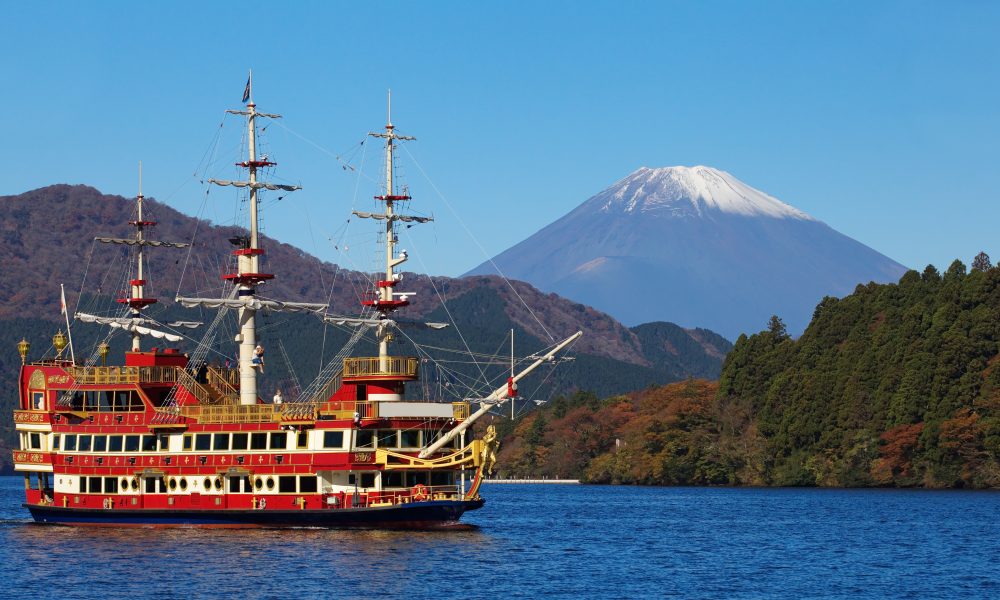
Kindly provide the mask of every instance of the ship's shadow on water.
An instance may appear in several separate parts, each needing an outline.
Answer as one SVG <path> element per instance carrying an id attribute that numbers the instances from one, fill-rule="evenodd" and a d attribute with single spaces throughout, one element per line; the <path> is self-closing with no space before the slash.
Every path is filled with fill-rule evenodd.
<path id="1" fill-rule="evenodd" d="M 388 546 L 400 550 L 438 543 L 473 545 L 489 544 L 490 538 L 478 525 L 461 523 L 430 529 L 337 529 L 314 527 L 284 527 L 241 529 L 184 527 L 84 527 L 38 524 L 28 519 L 0 519 L 0 527 L 12 528 L 10 538 L 30 548 L 44 548 L 49 554 L 64 544 L 77 549 L 86 548 L 99 552 L 104 547 L 113 547 L 118 551 L 127 551 L 129 547 L 146 548 L 153 544 L 167 550 L 175 544 L 187 546 L 194 544 L 222 548 L 234 545 L 250 544 L 259 547 L 272 547 L 276 544 L 301 545 L 317 548 L 329 543 L 340 544 L 356 553 L 377 555 L 383 553 Z"/>

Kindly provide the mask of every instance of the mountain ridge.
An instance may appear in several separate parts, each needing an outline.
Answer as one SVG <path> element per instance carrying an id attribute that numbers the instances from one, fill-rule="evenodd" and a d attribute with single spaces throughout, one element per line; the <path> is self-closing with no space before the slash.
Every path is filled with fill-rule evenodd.
<path id="1" fill-rule="evenodd" d="M 59 184 L 0 198 L 0 261 L 7 265 L 5 278 L 0 278 L 0 318 L 17 318 L 26 314 L 54 320 L 59 318 L 59 283 L 66 283 L 69 306 L 74 306 L 84 269 L 90 268 L 88 288 L 109 258 L 122 250 L 93 247 L 85 253 L 80 251 L 86 240 L 105 235 L 126 236 L 132 234 L 127 222 L 133 207 L 132 200 L 117 195 L 105 195 L 90 186 Z M 486 287 L 504 300 L 504 308 L 514 322 L 541 340 L 570 334 L 582 323 L 587 325 L 592 341 L 581 340 L 581 350 L 638 364 L 646 364 L 634 334 L 610 317 L 594 309 L 550 293 L 542 293 L 524 282 L 506 281 L 495 276 L 476 278 L 452 278 L 404 273 L 408 287 L 422 298 L 454 298 L 476 287 Z M 187 292 L 191 281 L 207 281 L 223 290 L 219 276 L 226 268 L 212 261 L 230 250 L 228 238 L 241 233 L 238 227 L 213 225 L 209 221 L 187 216 L 151 197 L 146 199 L 147 218 L 160 221 L 152 235 L 157 239 L 192 242 L 192 232 L 198 230 L 189 260 L 183 251 L 160 250 L 149 253 L 149 295 L 160 298 L 161 303 L 171 301 L 177 289 Z M 348 314 L 358 311 L 361 287 L 369 285 L 366 275 L 321 261 L 298 248 L 262 235 L 267 252 L 263 264 L 280 275 L 265 287 L 267 296 L 314 301 L 331 300 L 331 311 Z M 419 318 L 436 309 L 435 303 L 425 302 L 409 306 L 403 316 Z M 99 284 L 95 293 L 116 293 L 107 283 Z M 333 294 L 320 281 L 337 281 Z M 184 286 L 180 281 L 180 271 L 186 270 Z M 533 305 L 534 316 L 524 305 Z"/>
<path id="2" fill-rule="evenodd" d="M 675 182 L 676 168 L 638 170 L 580 204 L 564 216 L 465 274 L 476 275 L 496 272 L 585 303 L 611 315 L 628 325 L 661 320 L 688 326 L 706 327 L 730 338 L 763 328 L 772 313 L 781 316 L 795 334 L 803 331 L 816 304 L 826 295 L 846 295 L 859 283 L 897 281 L 906 268 L 817 220 L 788 206 L 713 168 L 685 168 L 684 177 L 706 177 L 705 189 L 731 184 L 739 190 L 723 203 L 720 192 L 709 202 L 684 191 L 691 187 Z M 642 202 L 651 202 L 658 210 L 641 211 Z M 604 210 L 614 206 L 631 206 L 631 210 Z M 730 210 L 711 208 L 724 203 Z"/>
<path id="3" fill-rule="evenodd" d="M 447 311 L 437 302 L 415 303 L 399 314 L 404 319 L 448 320 L 453 315 L 465 338 L 459 339 L 453 327 L 437 333 L 456 347 L 469 346 L 472 351 L 493 355 L 514 328 L 518 353 L 530 354 L 583 328 L 587 334 L 572 347 L 576 360 L 561 367 L 549 387 L 563 391 L 586 387 L 602 393 L 614 393 L 693 376 L 717 378 L 730 343 L 715 333 L 657 324 L 651 337 L 648 329 L 632 330 L 594 308 L 539 290 L 526 283 L 489 276 L 458 279 L 405 273 L 406 289 L 421 298 L 447 300 Z M 134 208 L 133 199 L 103 194 L 89 186 L 60 184 L 0 198 L 0 262 L 6 266 L 0 282 L 0 342 L 0 379 L 13 383 L 20 363 L 14 347 L 23 336 L 32 344 L 31 359 L 44 354 L 56 329 L 64 329 L 59 300 L 59 283 L 66 283 L 67 305 L 73 310 L 98 313 L 116 310 L 114 299 L 128 281 L 122 277 L 128 247 L 92 243 L 94 236 L 130 237 L 133 232 L 127 223 Z M 148 254 L 147 295 L 161 300 L 146 311 L 152 318 L 210 320 L 212 315 L 183 310 L 171 301 L 177 290 L 190 295 L 219 296 L 226 287 L 219 275 L 229 270 L 218 258 L 229 256 L 232 246 L 227 239 L 244 233 L 239 227 L 219 226 L 183 214 L 151 198 L 146 197 L 144 219 L 160 222 L 150 239 L 195 243 L 191 250 L 156 249 Z M 263 236 L 263 270 L 279 273 L 277 279 L 263 287 L 265 296 L 289 300 L 330 301 L 331 313 L 357 314 L 362 294 L 371 285 L 370 276 L 321 261 L 298 248 Z M 301 374 L 315 373 L 348 335 L 339 329 L 328 332 L 311 317 L 292 315 L 282 325 L 293 336 L 283 342 Z M 15 444 L 11 413 L 17 402 L 17 388 L 9 382 L 0 393 L 0 448 Z M 78 356 L 88 356 L 99 339 L 98 326 L 84 326 L 72 329 Z M 272 388 L 295 374 L 276 357 L 263 388 Z M 275 319 L 265 315 L 261 330 L 271 348 L 276 348 Z M 224 358 L 233 349 L 225 334 L 214 345 Z M 125 348 L 122 336 L 111 339 L 113 361 Z M 476 369 L 453 367 L 459 376 L 477 380 Z M 450 385 L 451 381 L 440 378 L 422 383 L 421 393 L 432 384 Z M 9 462 L 9 454 L 0 453 L 0 470 Z M 421 344 L 438 344 L 410 332 Z M 86 273 L 85 295 L 78 296 Z M 673 355 L 659 348 L 679 348 Z"/>

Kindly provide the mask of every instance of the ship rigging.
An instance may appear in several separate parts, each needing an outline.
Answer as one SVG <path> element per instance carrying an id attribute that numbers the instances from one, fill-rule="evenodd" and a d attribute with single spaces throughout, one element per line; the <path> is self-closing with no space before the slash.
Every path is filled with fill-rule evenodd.
<path id="1" fill-rule="evenodd" d="M 582 334 L 575 334 L 533 357 L 517 372 L 512 353 L 508 381 L 482 398 L 464 396 L 451 402 L 410 398 L 406 386 L 420 379 L 420 365 L 430 356 L 393 355 L 395 338 L 410 328 L 441 330 L 452 324 L 398 317 L 396 313 L 409 305 L 414 292 L 400 291 L 404 280 L 398 269 L 409 257 L 398 248 L 398 224 L 424 224 L 434 219 L 400 212 L 399 206 L 412 198 L 394 181 L 396 144 L 416 139 L 398 134 L 391 120 L 391 98 L 385 128 L 369 135 L 384 142 L 385 178 L 378 212 L 352 211 L 357 218 L 379 222 L 385 262 L 361 300 L 362 316 L 330 315 L 328 304 L 264 298 L 259 289 L 276 277 L 264 271 L 265 248 L 259 231 L 259 194 L 264 191 L 294 192 L 301 186 L 260 180 L 260 172 L 277 164 L 257 151 L 260 119 L 277 120 L 281 116 L 258 111 L 248 79 L 243 109 L 226 112 L 246 119 L 247 155 L 236 164 L 247 176 L 237 180 L 210 178 L 210 185 L 235 188 L 248 193 L 248 235 L 233 238 L 235 270 L 221 276 L 228 288 L 218 297 L 176 295 L 176 302 L 183 307 L 218 311 L 190 356 L 172 348 L 142 348 L 142 335 L 172 343 L 183 340 L 143 312 L 157 300 L 146 295 L 145 250 L 152 247 L 188 248 L 187 244 L 149 240 L 146 233 L 156 223 L 145 218 L 141 176 L 132 238 L 100 237 L 97 242 L 132 247 L 137 254 L 128 292 L 117 300 L 127 313 L 107 317 L 79 311 L 75 318 L 129 333 L 132 340 L 123 365 L 107 366 L 107 342 L 83 364 L 63 357 L 64 340 L 55 337 L 56 355 L 30 361 L 28 341 L 18 347 L 23 364 L 19 380 L 21 404 L 14 416 L 22 447 L 14 453 L 15 468 L 26 477 L 26 506 L 37 522 L 81 525 L 185 525 L 227 527 L 319 525 L 333 527 L 432 527 L 454 523 L 464 512 L 484 506 L 478 490 L 495 463 L 497 436 L 492 426 L 473 436 L 472 425 L 517 394 L 517 382 L 544 364 L 550 364 Z M 325 324 L 351 330 L 348 341 L 294 400 L 266 402 L 259 393 L 264 364 L 258 319 L 267 313 L 303 312 L 319 315 Z M 235 310 L 238 327 L 235 369 L 207 362 L 226 312 Z M 352 353 L 366 332 L 374 332 L 377 356 L 357 356 Z M 174 321 L 166 327 L 195 327 L 201 323 Z"/>

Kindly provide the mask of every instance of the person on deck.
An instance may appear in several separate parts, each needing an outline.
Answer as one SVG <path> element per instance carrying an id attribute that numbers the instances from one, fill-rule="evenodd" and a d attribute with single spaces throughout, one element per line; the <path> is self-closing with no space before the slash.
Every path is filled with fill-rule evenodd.
<path id="1" fill-rule="evenodd" d="M 283 400 L 283 398 L 282 393 L 280 389 L 278 389 L 275 394 L 273 398 L 273 404 L 278 405 L 282 404 Z"/>
<path id="2" fill-rule="evenodd" d="M 261 344 L 258 344 L 254 350 L 254 355 L 251 362 L 253 366 L 258 368 L 262 375 L 264 371 L 264 350 Z"/>

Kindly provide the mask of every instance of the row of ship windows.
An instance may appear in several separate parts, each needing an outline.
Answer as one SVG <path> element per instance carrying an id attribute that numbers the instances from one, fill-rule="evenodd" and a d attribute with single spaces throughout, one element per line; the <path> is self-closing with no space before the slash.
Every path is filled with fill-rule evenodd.
<path id="1" fill-rule="evenodd" d="M 138 492 L 141 484 L 144 493 L 185 493 L 191 489 L 198 489 L 199 483 L 203 492 L 221 492 L 225 486 L 229 493 L 319 493 L 319 477 L 312 475 L 301 476 L 289 475 L 267 476 L 219 475 L 214 477 L 173 477 L 156 476 L 110 477 L 80 476 L 77 480 L 77 493 L 112 494 Z M 418 472 L 387 471 L 381 473 L 380 489 L 393 488 L 410 488 L 417 485 L 442 486 L 455 484 L 455 473 L 450 471 Z M 349 474 L 348 484 L 364 489 L 375 489 L 377 472 Z M 50 474 L 45 473 L 38 476 L 38 489 L 48 490 L 51 486 Z M 33 481 L 30 474 L 25 474 L 25 488 L 31 490 Z"/>
<path id="2" fill-rule="evenodd" d="M 310 449 L 310 431 L 280 432 L 183 434 L 181 450 L 201 452 L 216 451 L 238 451 L 289 450 L 291 442 L 296 449 Z M 52 442 L 52 450 L 67 452 L 161 452 L 176 451 L 170 449 L 170 435 L 122 435 L 54 434 Z M 426 432 L 419 430 L 358 430 L 355 434 L 354 447 L 363 449 L 386 448 L 420 448 L 440 437 L 440 432 Z M 345 431 L 316 431 L 320 444 L 317 449 L 344 449 Z M 45 434 L 30 432 L 21 434 L 21 450 L 47 450 Z M 451 442 L 452 447 L 457 446 L 457 438 Z"/>
<path id="3" fill-rule="evenodd" d="M 257 477 L 253 481 L 247 476 L 228 476 L 228 493 L 318 493 L 318 478 L 313 476 L 282 475 L 276 476 Z M 222 476 L 198 478 L 192 477 L 157 477 L 142 477 L 143 492 L 148 494 L 159 493 L 187 493 L 189 489 L 196 490 L 201 481 L 201 492 L 222 492 L 225 480 Z M 78 481 L 78 493 L 107 494 L 125 493 L 129 491 L 138 492 L 140 485 L 140 477 L 80 477 Z"/>
<path id="4" fill-rule="evenodd" d="M 143 400 L 135 390 L 90 390 L 74 392 L 69 404 L 71 409 L 92 412 L 117 412 L 144 411 L 146 408 Z M 32 408 L 36 410 L 45 410 L 45 392 L 32 392 Z M 63 397 L 64 391 L 55 390 L 50 393 L 50 400 L 53 405 Z"/>

